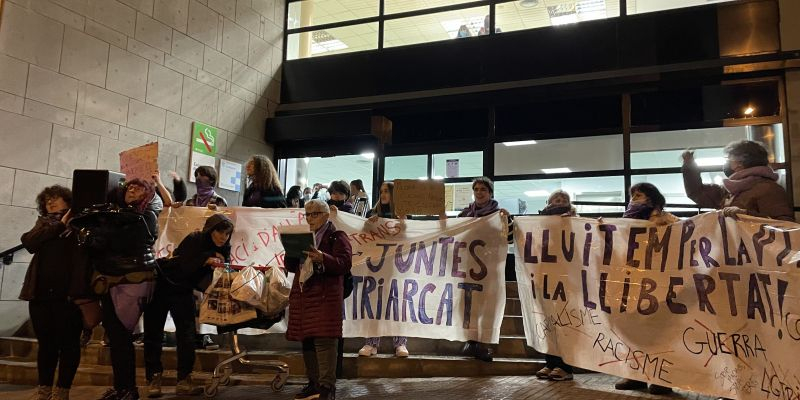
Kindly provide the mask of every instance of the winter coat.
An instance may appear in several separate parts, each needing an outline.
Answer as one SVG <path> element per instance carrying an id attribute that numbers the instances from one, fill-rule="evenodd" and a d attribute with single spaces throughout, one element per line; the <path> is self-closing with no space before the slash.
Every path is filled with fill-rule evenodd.
<path id="1" fill-rule="evenodd" d="M 206 260 L 211 257 L 215 257 L 217 253 L 221 254 L 226 262 L 230 262 L 230 239 L 221 247 L 216 246 L 211 237 L 211 233 L 216 226 L 224 221 L 231 221 L 224 214 L 214 214 L 207 219 L 202 231 L 189 233 L 173 252 L 173 257 L 160 264 L 161 275 L 159 276 L 158 285 L 168 285 L 171 291 L 177 291 L 191 293 L 194 288 L 204 291 L 210 284 L 213 273 L 212 267 L 206 265 Z"/>
<path id="2" fill-rule="evenodd" d="M 242 206 L 247 207 L 276 208 L 287 208 L 286 199 L 280 189 L 265 189 L 261 190 L 257 189 L 251 184 L 245 190 L 242 202 Z"/>
<path id="3" fill-rule="evenodd" d="M 318 248 L 323 254 L 323 260 L 324 272 L 312 276 L 301 286 L 299 282 L 300 263 L 298 259 L 286 259 L 285 263 L 288 271 L 295 273 L 293 284 L 290 294 L 289 307 L 289 321 L 286 335 L 288 340 L 301 341 L 306 338 L 327 337 L 342 337 L 343 289 L 343 276 L 350 271 L 352 264 L 352 249 L 345 232 L 336 230 L 334 224 L 330 223 Z"/>
<path id="4" fill-rule="evenodd" d="M 64 300 L 68 299 L 73 274 L 79 265 L 85 264 L 86 260 L 82 257 L 83 253 L 78 249 L 77 234 L 71 231 L 60 220 L 47 216 L 40 216 L 32 229 L 22 235 L 21 242 L 30 253 L 34 254 L 27 270 L 19 297 L 22 300 Z"/>
<path id="5" fill-rule="evenodd" d="M 791 221 L 794 221 L 794 212 L 785 189 L 774 180 L 765 178 L 757 179 L 749 189 L 734 195 L 723 186 L 714 184 L 703 184 L 700 176 L 700 172 L 695 163 L 683 165 L 682 170 L 685 190 L 689 198 L 696 203 L 699 207 L 719 209 L 727 207 L 736 207 L 746 210 L 748 215 Z"/>

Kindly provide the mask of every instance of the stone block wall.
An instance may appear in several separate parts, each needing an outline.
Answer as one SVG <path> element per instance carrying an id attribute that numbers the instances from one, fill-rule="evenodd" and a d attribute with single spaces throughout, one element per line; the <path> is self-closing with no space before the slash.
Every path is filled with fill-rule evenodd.
<path id="1" fill-rule="evenodd" d="M 191 122 L 198 121 L 219 127 L 218 157 L 242 163 L 252 154 L 272 154 L 272 149 L 263 140 L 265 119 L 276 107 L 279 97 L 285 3 L 280 0 L 0 0 L 0 139 L 0 250 L 19 244 L 19 236 L 33 226 L 36 216 L 34 197 L 45 186 L 54 184 L 71 185 L 72 170 L 82 168 L 119 169 L 118 152 L 150 142 L 159 141 L 159 165 L 166 184 L 171 187 L 167 171 L 174 170 L 186 179 L 189 170 Z M 24 305 L 16 300 L 30 256 L 24 251 L 17 254 L 14 264 L 1 267 L 0 312 L 14 321 L 0 325 L 0 335 L 10 334 L 18 320 L 28 318 Z M 218 190 L 232 204 L 241 204 L 241 193 Z M 189 193 L 194 194 L 194 187 L 189 183 Z"/>

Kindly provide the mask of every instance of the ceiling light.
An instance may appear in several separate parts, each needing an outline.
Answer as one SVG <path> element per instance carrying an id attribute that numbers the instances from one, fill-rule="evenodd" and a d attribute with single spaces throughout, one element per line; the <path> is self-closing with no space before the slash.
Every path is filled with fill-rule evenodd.
<path id="1" fill-rule="evenodd" d="M 522 7 L 529 8 L 535 7 L 539 5 L 539 0 L 521 0 L 518 4 Z"/>
<path id="2" fill-rule="evenodd" d="M 550 195 L 550 192 L 549 192 L 545 190 L 532 190 L 530 191 L 525 191 L 524 194 L 529 197 L 546 197 Z"/>
<path id="3" fill-rule="evenodd" d="M 422 177 L 419 177 L 416 179 L 421 180 L 426 180 L 429 178 L 426 176 Z"/>
<path id="4" fill-rule="evenodd" d="M 433 176 L 432 179 L 436 180 L 440 180 L 444 179 L 444 177 L 442 176 L 435 175 L 437 176 Z"/>
<path id="5" fill-rule="evenodd" d="M 308 157 L 304 157 L 304 161 L 307 165 L 310 161 L 310 158 Z"/>
<path id="6" fill-rule="evenodd" d="M 748 116 L 752 116 L 755 110 L 752 106 L 748 106 L 744 111 L 744 115 Z"/>
<path id="7" fill-rule="evenodd" d="M 375 157 L 375 153 L 369 152 L 364 152 L 366 153 L 361 153 L 361 156 L 367 159 L 374 159 Z"/>
<path id="8" fill-rule="evenodd" d="M 536 144 L 537 142 L 534 140 L 527 140 L 523 141 L 505 142 L 503 142 L 503 145 L 511 147 L 512 146 L 519 146 Z"/>
<path id="9" fill-rule="evenodd" d="M 568 168 L 565 167 L 561 168 L 545 168 L 541 170 L 546 174 L 564 173 L 568 173 L 573 172 Z"/>

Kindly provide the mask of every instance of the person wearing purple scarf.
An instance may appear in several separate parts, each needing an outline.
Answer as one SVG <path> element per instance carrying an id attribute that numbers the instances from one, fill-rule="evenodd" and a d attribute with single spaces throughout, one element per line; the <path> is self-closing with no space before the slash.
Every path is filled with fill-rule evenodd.
<path id="1" fill-rule="evenodd" d="M 226 207 L 227 203 L 225 199 L 217 194 L 214 189 L 217 181 L 217 174 L 214 168 L 209 166 L 200 166 L 194 172 L 196 183 L 197 193 L 191 198 L 186 201 L 185 205 L 190 206 L 202 207 L 211 206 L 219 206 Z"/>
<path id="2" fill-rule="evenodd" d="M 458 217 L 481 217 L 486 216 L 501 210 L 497 201 L 493 199 L 493 183 L 488 177 L 479 177 L 474 180 L 472 185 L 474 201 L 471 203 L 459 213 Z M 465 345 L 463 351 L 465 355 L 472 356 L 480 360 L 488 362 L 494 361 L 490 350 L 485 344 L 474 341 L 468 341 Z"/>
<path id="3" fill-rule="evenodd" d="M 769 166 L 769 154 L 766 148 L 760 143 L 748 140 L 729 143 L 723 150 L 727 160 L 722 168 L 727 178 L 723 180 L 723 185 L 705 184 L 701 180 L 700 171 L 695 162 L 693 150 L 686 150 L 683 154 L 683 163 L 682 170 L 685 190 L 689 198 L 700 207 L 720 209 L 727 217 L 734 217 L 739 214 L 794 221 L 793 207 L 785 190 L 777 181 L 779 176 Z"/>

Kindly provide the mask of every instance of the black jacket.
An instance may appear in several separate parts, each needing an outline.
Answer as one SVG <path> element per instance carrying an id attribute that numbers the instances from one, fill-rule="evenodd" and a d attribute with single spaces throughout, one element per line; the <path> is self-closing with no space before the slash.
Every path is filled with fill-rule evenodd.
<path id="1" fill-rule="evenodd" d="M 269 189 L 259 190 L 254 188 L 252 184 L 245 189 L 242 204 L 242 206 L 247 207 L 276 208 L 287 208 L 286 199 L 281 191 L 277 189 Z M 251 197 L 257 197 L 258 200 L 251 199 Z M 256 196 L 252 194 L 256 192 Z"/>
<path id="2" fill-rule="evenodd" d="M 47 216 L 41 216 L 31 230 L 22 235 L 21 242 L 30 253 L 34 254 L 27 271 L 19 297 L 22 300 L 66 300 L 69 294 L 73 274 L 77 266 L 85 262 L 77 245 L 77 235 L 69 230 L 64 224 L 57 219 Z"/>
<path id="3" fill-rule="evenodd" d="M 170 290 L 191 292 L 194 288 L 203 291 L 207 288 L 211 281 L 213 271 L 211 266 L 206 265 L 206 260 L 211 257 L 215 257 L 217 253 L 223 255 L 225 263 L 230 261 L 230 239 L 221 247 L 216 246 L 211 237 L 211 233 L 215 227 L 223 221 L 231 221 L 222 214 L 214 214 L 206 220 L 203 230 L 199 232 L 193 232 L 186 236 L 173 252 L 173 257 L 160 264 L 161 274 L 157 285 L 168 285 Z"/>

